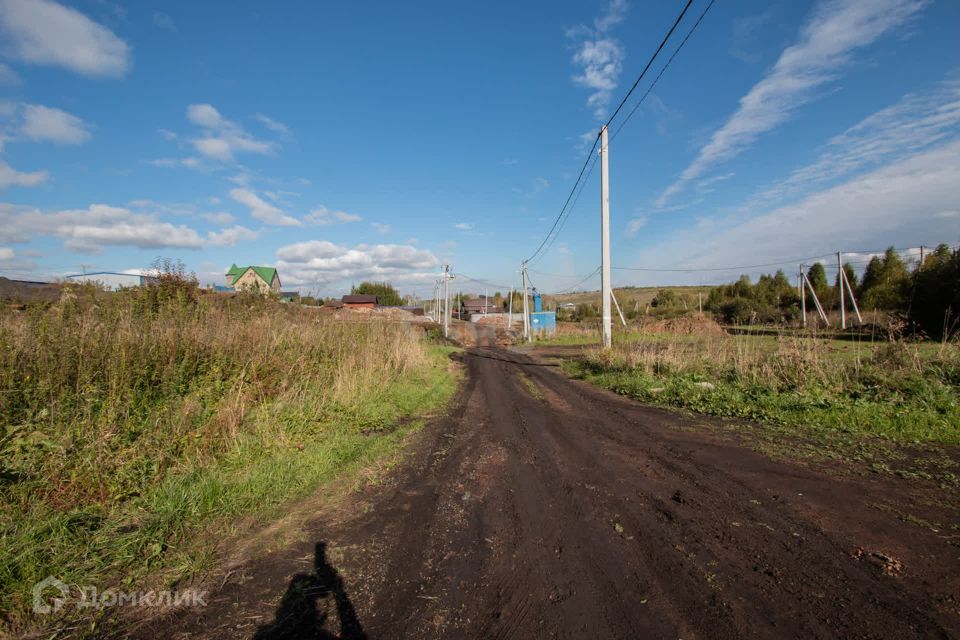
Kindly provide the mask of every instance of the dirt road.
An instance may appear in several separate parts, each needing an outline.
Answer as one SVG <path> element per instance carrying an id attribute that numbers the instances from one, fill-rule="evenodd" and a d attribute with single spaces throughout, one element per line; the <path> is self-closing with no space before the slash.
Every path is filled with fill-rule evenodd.
<path id="1" fill-rule="evenodd" d="M 133 635 L 170 637 L 567 638 L 840 638 L 934 638 L 960 635 L 960 550 L 948 538 L 894 515 L 900 507 L 927 518 L 956 518 L 956 494 L 886 476 L 837 476 L 769 459 L 709 430 L 709 424 L 638 404 L 565 378 L 555 367 L 509 350 L 477 347 L 462 355 L 467 380 L 451 415 L 419 433 L 407 459 L 390 473 L 385 485 L 365 489 L 335 514 L 318 514 L 305 542 L 257 558 L 227 575 L 206 609 L 160 620 Z"/>

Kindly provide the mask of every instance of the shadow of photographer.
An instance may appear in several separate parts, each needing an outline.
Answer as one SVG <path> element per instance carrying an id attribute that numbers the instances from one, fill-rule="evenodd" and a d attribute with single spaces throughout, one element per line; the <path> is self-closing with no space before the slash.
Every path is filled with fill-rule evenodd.
<path id="1" fill-rule="evenodd" d="M 295 575 L 291 580 L 272 622 L 259 628 L 253 640 L 276 640 L 292 638 L 315 639 L 350 639 L 357 640 L 366 638 L 353 606 L 344 588 L 344 583 L 338 572 L 329 563 L 326 556 L 326 542 L 317 542 L 315 549 L 314 572 Z M 327 629 L 329 615 L 317 607 L 321 600 L 326 600 L 332 595 L 339 622 L 339 634 Z"/>

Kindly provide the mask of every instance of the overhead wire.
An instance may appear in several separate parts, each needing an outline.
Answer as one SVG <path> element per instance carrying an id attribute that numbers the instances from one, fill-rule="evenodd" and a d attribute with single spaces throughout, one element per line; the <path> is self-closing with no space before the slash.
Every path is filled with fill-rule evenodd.
<path id="1" fill-rule="evenodd" d="M 541 251 L 555 230 L 575 193 L 582 179 L 587 166 L 592 158 L 599 141 L 599 134 L 595 139 L 573 186 L 561 210 L 547 234 L 533 253 L 525 262 L 529 262 L 535 258 Z"/>
<path id="2" fill-rule="evenodd" d="M 645 76 L 647 72 L 672 35 L 692 4 L 694 0 L 688 0 L 683 9 L 677 17 L 669 30 L 662 40 L 642 71 L 608 120 L 605 126 L 609 126 L 623 107 L 627 102 L 634 91 Z"/>
<path id="3" fill-rule="evenodd" d="M 610 141 L 616 138 L 619 133 L 642 104 L 652 91 L 678 54 L 699 26 L 715 2 L 715 0 L 711 0 L 708 4 L 697 20 L 693 25 L 675 50 L 649 86 L 646 91 L 628 113 L 623 120 L 610 137 Z"/>
<path id="4" fill-rule="evenodd" d="M 589 179 L 593 172 L 598 160 L 598 156 L 593 156 L 591 164 L 586 176 L 577 193 L 572 203 L 561 220 L 556 232 L 547 244 L 540 256 L 534 263 L 539 261 L 553 245 L 563 229 L 572 212 L 574 211 L 582 193 L 588 183 Z"/>
<path id="5" fill-rule="evenodd" d="M 653 64 L 688 11 L 694 0 L 687 0 L 685 5 L 631 87 L 612 114 L 604 126 L 608 127 L 619 113 Z M 568 208 L 577 191 L 588 165 L 597 147 L 599 140 L 599 131 L 581 168 L 577 178 L 566 199 L 563 206 L 547 234 L 533 253 L 524 261 L 529 263 L 538 256 L 554 235 L 555 229 L 559 235 L 558 226 L 564 218 L 564 214 Z"/>
<path id="6" fill-rule="evenodd" d="M 682 273 L 705 272 L 730 271 L 744 269 L 751 269 L 775 266 L 790 265 L 799 264 L 808 261 L 827 257 L 836 254 L 824 254 L 817 256 L 760 264 L 731 266 L 727 267 L 691 268 L 667 268 L 645 267 L 610 267 L 615 270 L 629 271 L 664 272 L 675 272 Z"/>
<path id="7" fill-rule="evenodd" d="M 575 284 L 565 289 L 556 292 L 549 295 L 561 295 L 572 291 L 579 287 L 588 281 L 596 275 L 597 275 L 600 270 L 600 265 L 595 270 L 581 280 Z"/>

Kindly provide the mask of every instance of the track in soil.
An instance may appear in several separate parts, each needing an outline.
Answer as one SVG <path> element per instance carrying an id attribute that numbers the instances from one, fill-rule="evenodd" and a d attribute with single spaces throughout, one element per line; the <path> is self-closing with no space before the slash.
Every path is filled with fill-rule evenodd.
<path id="1" fill-rule="evenodd" d="M 837 478 L 773 460 L 696 427 L 689 418 L 647 407 L 565 378 L 556 368 L 516 352 L 478 346 L 461 355 L 468 376 L 450 416 L 420 432 L 408 458 L 383 486 L 364 490 L 348 513 L 332 519 L 317 517 L 307 542 L 254 560 L 230 576 L 204 609 L 157 621 L 133 634 L 144 637 L 369 638 L 522 638 L 947 637 L 958 634 L 957 593 L 960 549 L 870 506 L 873 500 L 916 501 L 911 483 L 888 478 Z M 902 569 L 883 562 L 886 557 L 902 560 Z"/>

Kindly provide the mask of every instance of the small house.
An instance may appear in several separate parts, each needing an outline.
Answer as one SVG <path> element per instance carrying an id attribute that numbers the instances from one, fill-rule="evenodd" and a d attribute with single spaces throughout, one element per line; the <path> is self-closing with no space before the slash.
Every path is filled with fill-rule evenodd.
<path id="1" fill-rule="evenodd" d="M 459 317 L 464 320 L 470 320 L 478 316 L 481 316 L 502 313 L 502 309 L 495 305 L 492 298 L 488 296 L 481 296 L 474 299 L 466 299 L 461 302 L 460 314 Z"/>
<path id="2" fill-rule="evenodd" d="M 226 283 L 236 291 L 253 290 L 263 293 L 280 292 L 281 284 L 276 267 L 251 266 L 239 267 L 234 263 L 226 273 Z"/>
<path id="3" fill-rule="evenodd" d="M 347 308 L 361 308 L 374 309 L 378 304 L 378 298 L 376 295 L 360 294 L 352 294 L 350 295 L 344 295 L 341 300 L 342 305 Z"/>

